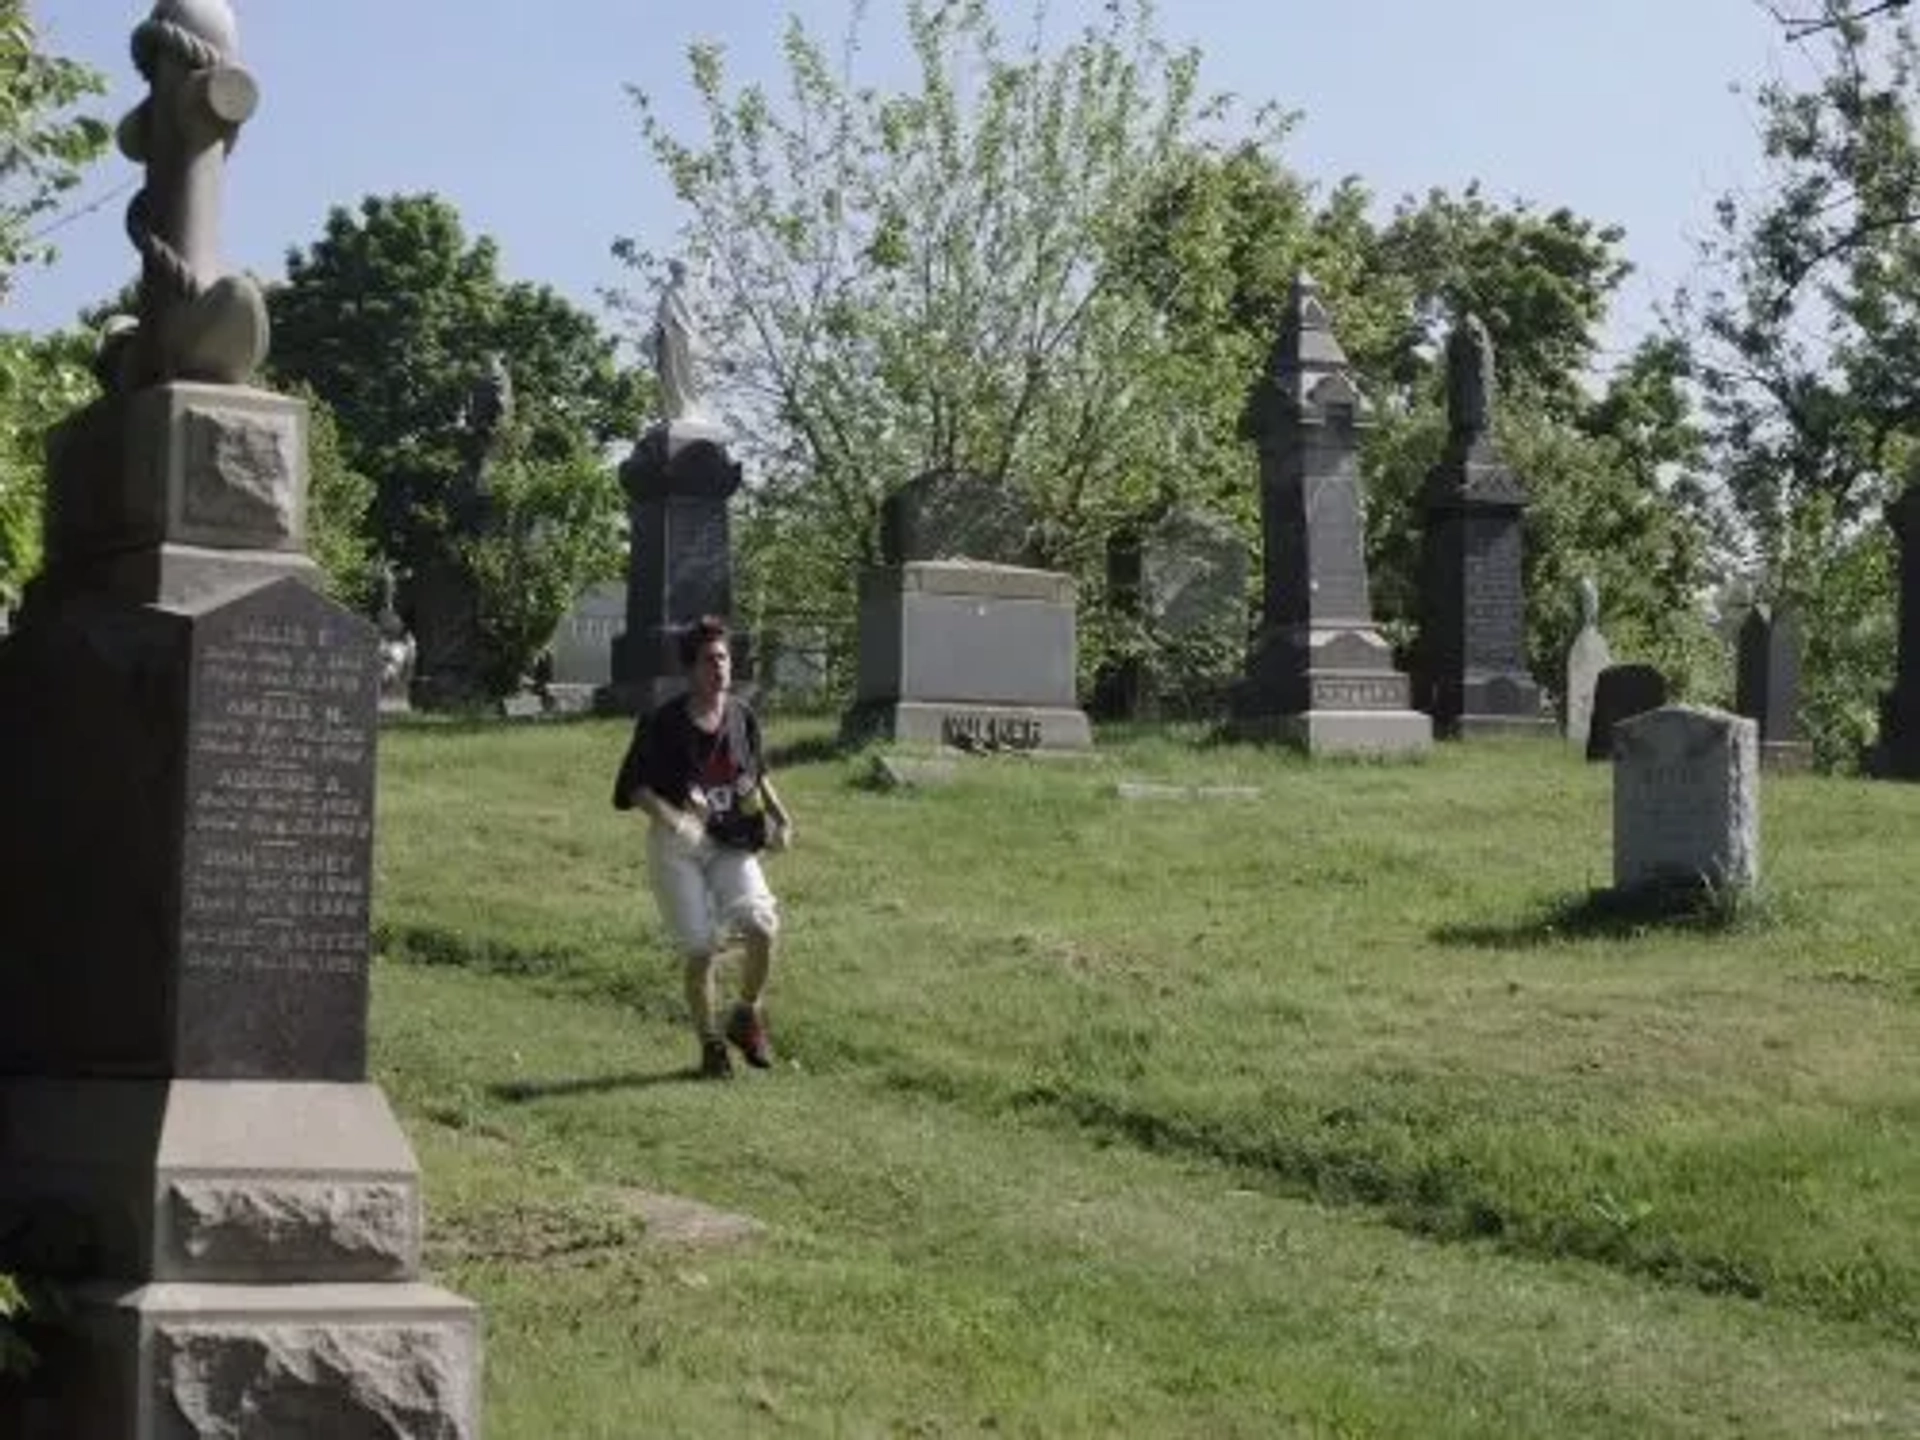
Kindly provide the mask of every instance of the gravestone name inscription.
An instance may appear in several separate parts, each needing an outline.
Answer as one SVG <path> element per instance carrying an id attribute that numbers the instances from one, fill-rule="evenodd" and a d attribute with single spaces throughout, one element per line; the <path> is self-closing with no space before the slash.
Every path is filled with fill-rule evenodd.
<path id="1" fill-rule="evenodd" d="M 373 629 L 290 579 L 264 588 L 200 617 L 194 631 L 183 847 L 179 990 L 181 1073 L 211 1076 L 267 1076 L 360 1080 L 364 1075 L 374 765 L 372 738 L 377 719 L 378 661 Z"/>

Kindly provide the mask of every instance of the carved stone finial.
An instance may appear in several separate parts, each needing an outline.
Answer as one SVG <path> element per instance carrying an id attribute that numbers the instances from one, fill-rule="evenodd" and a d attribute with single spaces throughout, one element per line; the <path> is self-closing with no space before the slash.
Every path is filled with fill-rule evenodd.
<path id="1" fill-rule="evenodd" d="M 1451 429 L 1457 434 L 1481 435 L 1489 428 L 1496 387 L 1495 357 L 1490 333 L 1477 315 L 1466 313 L 1453 331 L 1447 345 L 1448 404 Z"/>
<path id="2" fill-rule="evenodd" d="M 251 75 L 237 64 L 237 26 L 228 0 L 156 0 L 152 13 L 133 32 L 132 57 L 151 90 L 121 122 L 118 141 L 125 156 L 146 166 L 146 183 L 127 209 L 127 234 L 142 257 L 141 328 L 128 381 L 134 386 L 180 379 L 242 384 L 266 356 L 268 330 L 264 298 L 251 278 L 220 273 L 218 234 L 226 155 L 258 105 L 258 88 Z"/>
<path id="3" fill-rule="evenodd" d="M 1578 591 L 1581 607 L 1583 628 L 1596 628 L 1599 614 L 1599 594 L 1597 585 L 1591 576 L 1582 575 L 1578 582 Z"/>

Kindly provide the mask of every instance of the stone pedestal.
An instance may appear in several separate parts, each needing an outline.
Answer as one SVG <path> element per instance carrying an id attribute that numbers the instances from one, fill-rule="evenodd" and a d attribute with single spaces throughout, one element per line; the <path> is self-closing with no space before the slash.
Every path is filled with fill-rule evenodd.
<path id="1" fill-rule="evenodd" d="M 650 428 L 621 467 L 621 481 L 629 498 L 630 546 L 624 630 L 612 641 L 611 680 L 595 692 L 594 707 L 606 713 L 643 714 L 686 688 L 677 653 L 678 636 L 692 623 L 708 613 L 729 619 L 733 608 L 729 502 L 741 483 L 741 468 L 727 451 L 724 432 L 709 425 L 678 421 Z M 744 635 L 734 635 L 736 680 L 749 679 L 750 653 Z"/>
<path id="2" fill-rule="evenodd" d="M 1296 281 L 1268 372 L 1251 398 L 1246 423 L 1261 452 L 1263 534 L 1266 554 L 1263 622 L 1230 728 L 1248 738 L 1276 738 L 1315 753 L 1410 754 L 1431 747 L 1430 718 L 1410 708 L 1410 682 L 1397 668 L 1371 617 L 1361 509 L 1358 437 L 1367 420 L 1364 406 L 1316 288 L 1304 275 Z"/>
<path id="3" fill-rule="evenodd" d="M 418 1167 L 383 1098 L 366 1081 L 366 1025 L 379 657 L 375 628 L 318 593 L 302 546 L 305 411 L 295 402 L 238 388 L 173 384 L 100 403 L 64 435 L 48 537 L 49 563 L 18 630 L 0 644 L 0 927 L 0 1267 L 64 1283 L 67 1317 L 41 1372 L 0 1433 L 113 1439 L 247 1433 L 242 1415 L 260 1416 L 261 1433 L 477 1435 L 478 1325 L 471 1304 L 420 1284 Z"/>
<path id="4" fill-rule="evenodd" d="M 1422 598 L 1424 611 L 1417 680 L 1420 704 L 1432 716 L 1435 732 L 1445 738 L 1547 733 L 1551 723 L 1542 713 L 1540 690 L 1527 671 L 1522 527 L 1526 496 L 1517 479 L 1499 458 L 1488 435 L 1456 429 L 1444 460 L 1428 476 L 1423 496 L 1424 513 Z"/>
<path id="5" fill-rule="evenodd" d="M 916 561 L 866 570 L 860 583 L 858 679 L 855 700 L 842 725 L 849 740 L 881 738 L 982 750 L 1083 749 L 1091 745 L 1091 726 L 1076 700 L 1077 639 L 1073 581 L 1066 575 L 1020 567 L 956 561 Z"/>

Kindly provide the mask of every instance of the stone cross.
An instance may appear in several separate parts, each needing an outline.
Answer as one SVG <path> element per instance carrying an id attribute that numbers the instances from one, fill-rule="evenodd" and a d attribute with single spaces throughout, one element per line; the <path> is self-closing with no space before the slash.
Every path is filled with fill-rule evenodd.
<path id="1" fill-rule="evenodd" d="M 142 257 L 141 333 L 131 355 L 132 374 L 119 377 L 129 388 L 176 379 L 242 384 L 265 357 L 269 330 L 260 287 L 247 277 L 220 273 L 218 231 L 227 155 L 259 102 L 256 81 L 237 62 L 237 26 L 228 0 L 160 0 L 133 34 L 133 59 L 150 87 L 148 95 L 123 119 L 117 137 L 123 154 L 146 167 L 145 184 L 127 210 L 127 234 Z"/>

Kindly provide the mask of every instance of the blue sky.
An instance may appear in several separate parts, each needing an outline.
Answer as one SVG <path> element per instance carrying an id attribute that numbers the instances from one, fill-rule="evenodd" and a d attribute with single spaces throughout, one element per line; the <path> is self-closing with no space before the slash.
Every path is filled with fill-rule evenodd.
<path id="1" fill-rule="evenodd" d="M 237 0 L 244 59 L 263 85 L 263 103 L 233 159 L 223 243 L 232 266 L 279 275 L 287 247 L 316 238 L 328 208 L 372 193 L 435 190 L 457 205 L 470 230 L 495 235 L 510 275 L 545 282 L 593 309 L 598 289 L 624 279 L 608 248 L 622 234 L 668 249 L 676 211 L 642 149 L 626 84 L 653 92 L 671 121 L 692 117 L 683 53 L 695 38 L 722 41 L 737 74 L 777 79 L 779 23 L 793 12 L 827 36 L 843 30 L 848 0 L 702 0 Z M 1359 0 L 1339 6 L 1293 0 L 1162 0 L 1162 33 L 1202 48 L 1207 85 L 1305 112 L 1283 157 L 1301 174 L 1330 183 L 1348 172 L 1364 176 L 1383 200 L 1478 179 L 1495 199 L 1522 198 L 1624 225 L 1635 273 L 1607 339 L 1620 347 L 1649 324 L 1650 307 L 1693 273 L 1692 247 L 1719 192 L 1758 178 L 1752 102 L 1732 88 L 1801 64 L 1756 0 Z M 133 257 L 120 232 L 123 194 L 62 227 L 55 266 L 21 276 L 0 325 L 31 330 L 58 326 L 132 277 Z M 53 46 L 108 73 L 115 119 L 138 93 L 126 39 L 149 6 L 120 0 L 38 0 L 35 11 Z M 902 74 L 897 0 L 872 0 L 864 78 L 882 84 Z M 76 205 L 101 200 L 134 178 L 117 154 L 97 169 Z M 1098 5 L 1093 0 L 1054 0 L 1062 32 Z M 1030 0 L 1006 0 L 1009 19 L 1030 14 Z"/>

